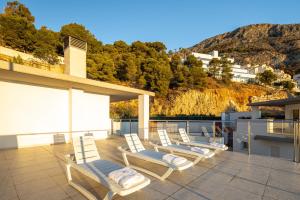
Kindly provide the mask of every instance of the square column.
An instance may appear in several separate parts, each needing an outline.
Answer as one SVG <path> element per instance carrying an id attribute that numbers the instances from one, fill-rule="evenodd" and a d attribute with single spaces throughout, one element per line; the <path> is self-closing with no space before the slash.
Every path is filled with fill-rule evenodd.
<path id="1" fill-rule="evenodd" d="M 149 138 L 149 95 L 139 95 L 138 98 L 138 133 L 140 138 L 146 140 L 150 139 Z"/>

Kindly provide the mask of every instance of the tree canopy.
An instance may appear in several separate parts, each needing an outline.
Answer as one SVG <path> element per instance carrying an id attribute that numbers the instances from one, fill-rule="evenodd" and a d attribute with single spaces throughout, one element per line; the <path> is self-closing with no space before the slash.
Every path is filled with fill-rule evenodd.
<path id="1" fill-rule="evenodd" d="M 35 20 L 34 15 L 33 17 L 29 9 L 23 4 L 22 4 L 18 1 L 13 1 L 11 2 L 7 2 L 7 5 L 4 10 L 4 14 L 7 16 L 13 16 L 23 18 L 29 22 L 33 23 Z"/>
<path id="2" fill-rule="evenodd" d="M 257 77 L 259 81 L 260 82 L 266 85 L 271 85 L 277 78 L 275 74 L 270 70 L 266 70 L 263 72 L 258 74 Z"/>
<path id="3" fill-rule="evenodd" d="M 219 59 L 215 58 L 214 58 L 210 61 L 209 65 L 209 69 L 208 73 L 211 77 L 216 78 L 218 78 L 220 75 L 221 65 L 221 61 Z"/>
<path id="4" fill-rule="evenodd" d="M 232 69 L 232 63 L 227 59 L 229 58 L 223 57 L 222 57 L 220 61 L 221 63 L 221 79 L 225 84 L 229 84 L 230 83 L 232 78 L 233 78 Z"/>
<path id="5" fill-rule="evenodd" d="M 202 62 L 198 60 L 186 50 L 182 49 L 183 54 L 168 54 L 166 46 L 161 42 L 157 41 L 149 42 L 134 41 L 131 45 L 121 40 L 116 41 L 112 44 L 104 44 L 83 25 L 75 23 L 66 24 L 62 26 L 59 32 L 53 31 L 44 26 L 39 29 L 34 26 L 35 18 L 27 7 L 18 1 L 8 2 L 4 12 L 0 14 L 0 45 L 6 46 L 24 52 L 30 53 L 44 61 L 50 64 L 54 64 L 58 63 L 58 56 L 63 56 L 63 41 L 66 36 L 72 36 L 87 42 L 88 47 L 87 56 L 87 74 L 88 78 L 97 80 L 123 84 L 149 90 L 156 92 L 160 97 L 168 94 L 170 88 L 203 88 L 206 84 L 206 74 L 202 67 Z"/>

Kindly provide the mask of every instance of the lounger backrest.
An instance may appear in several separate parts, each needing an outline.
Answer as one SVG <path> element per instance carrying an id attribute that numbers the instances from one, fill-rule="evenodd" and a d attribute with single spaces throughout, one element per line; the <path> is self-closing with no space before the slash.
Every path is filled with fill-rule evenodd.
<path id="1" fill-rule="evenodd" d="M 202 127 L 202 131 L 205 137 L 210 137 L 210 136 L 206 127 L 202 126 L 201 129 Z"/>
<path id="2" fill-rule="evenodd" d="M 145 149 L 137 134 L 125 134 L 125 138 L 128 146 L 131 152 L 134 153 L 139 152 L 145 150 Z"/>
<path id="3" fill-rule="evenodd" d="M 190 142 L 190 140 L 187 134 L 185 129 L 183 128 L 179 128 L 179 133 L 181 137 L 183 142 L 188 143 Z"/>
<path id="4" fill-rule="evenodd" d="M 77 164 L 79 164 L 91 162 L 100 159 L 100 156 L 97 149 L 94 139 L 94 137 L 90 135 L 88 136 L 83 135 L 79 136 L 73 136 L 73 145 L 76 161 Z"/>
<path id="5" fill-rule="evenodd" d="M 156 130 L 158 131 L 158 133 L 161 143 L 162 146 L 167 146 L 172 145 L 172 144 L 169 138 L 166 130 L 165 129 Z"/>

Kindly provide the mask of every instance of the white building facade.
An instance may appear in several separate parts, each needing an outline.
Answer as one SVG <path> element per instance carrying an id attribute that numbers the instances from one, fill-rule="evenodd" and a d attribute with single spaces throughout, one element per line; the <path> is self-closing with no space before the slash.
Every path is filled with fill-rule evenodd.
<path id="1" fill-rule="evenodd" d="M 211 53 L 207 54 L 192 52 L 192 55 L 197 58 L 197 59 L 202 61 L 203 64 L 202 67 L 207 70 L 209 66 L 210 61 L 215 58 L 216 59 L 221 59 L 218 54 L 218 51 L 212 51 Z"/>
<path id="2" fill-rule="evenodd" d="M 86 43 L 70 37 L 64 49 L 65 74 L 61 74 L 22 65 L 4 61 L 0 61 L 0 92 L 1 96 L 0 101 L 0 148 L 18 148 L 60 143 L 70 142 L 73 134 L 81 132 L 85 132 L 93 133 L 96 139 L 106 138 L 110 133 L 112 123 L 110 117 L 110 102 L 123 101 L 134 99 L 138 99 L 139 103 L 139 133 L 142 138 L 147 139 L 148 135 L 149 109 L 149 97 L 155 93 L 88 79 L 86 77 Z"/>
<path id="3" fill-rule="evenodd" d="M 248 82 L 255 79 L 256 76 L 255 73 L 250 72 L 246 67 L 237 64 L 233 64 L 232 67 L 232 72 L 233 76 L 232 81 L 239 82 L 247 83 Z M 192 55 L 196 57 L 197 59 L 202 61 L 204 70 L 208 70 L 210 61 L 213 59 L 221 59 L 221 57 L 219 55 L 218 51 L 212 51 L 211 53 L 207 54 L 198 53 L 192 52 Z M 228 58 L 228 60 L 232 63 L 234 63 L 234 59 L 232 58 Z"/>
<path id="4" fill-rule="evenodd" d="M 242 65 L 233 64 L 232 66 L 232 70 L 233 76 L 232 81 L 239 82 L 247 83 L 251 81 L 254 81 L 256 77 L 256 75 L 252 73 L 247 69 L 241 66 Z"/>

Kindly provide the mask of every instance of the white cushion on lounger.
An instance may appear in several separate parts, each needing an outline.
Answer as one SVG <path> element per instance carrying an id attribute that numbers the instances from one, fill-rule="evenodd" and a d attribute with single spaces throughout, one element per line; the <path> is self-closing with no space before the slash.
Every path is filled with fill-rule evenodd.
<path id="1" fill-rule="evenodd" d="M 213 146 L 221 148 L 225 148 L 226 146 L 226 145 L 215 142 L 211 142 L 210 145 Z"/>
<path id="2" fill-rule="evenodd" d="M 209 149 L 205 148 L 195 147 L 191 147 L 191 151 L 199 153 L 204 155 L 209 153 L 210 152 Z"/>
<path id="3" fill-rule="evenodd" d="M 125 188 L 126 189 L 139 184 L 145 180 L 145 177 L 141 174 L 130 168 L 126 167 L 121 169 L 120 169 L 110 172 L 108 176 L 111 179 L 123 188 Z"/>
<path id="4" fill-rule="evenodd" d="M 170 164 L 172 164 L 176 166 L 180 165 L 186 162 L 187 160 L 187 159 L 182 157 L 171 154 L 167 154 L 163 156 L 162 159 L 166 162 Z"/>

